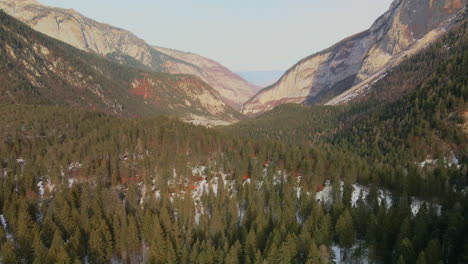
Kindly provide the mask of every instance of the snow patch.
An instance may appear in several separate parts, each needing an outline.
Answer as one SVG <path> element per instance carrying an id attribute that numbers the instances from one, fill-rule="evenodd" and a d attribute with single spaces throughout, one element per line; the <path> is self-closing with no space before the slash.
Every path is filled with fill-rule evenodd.
<path id="1" fill-rule="evenodd" d="M 6 220 L 3 214 L 1 214 L 0 217 L 0 223 L 5 231 L 6 235 L 6 238 L 9 240 L 14 242 L 14 238 L 12 234 L 8 231 L 8 225 Z"/>
<path id="2" fill-rule="evenodd" d="M 70 164 L 69 163 L 68 170 L 69 171 L 71 171 L 77 169 L 81 169 L 83 166 L 84 165 L 78 162 L 74 162 Z"/>
<path id="3" fill-rule="evenodd" d="M 41 199 L 42 201 L 44 194 L 45 190 L 44 188 L 43 181 L 39 181 L 37 184 L 37 186 L 39 190 L 40 201 Z"/>
<path id="4" fill-rule="evenodd" d="M 448 156 L 450 157 L 444 157 L 444 161 L 443 159 L 444 164 L 448 167 L 456 166 L 459 170 L 461 167 L 461 166 L 458 159 L 453 152 Z M 424 168 L 427 166 L 433 166 L 437 164 L 438 164 L 439 160 L 437 159 L 431 159 L 429 158 L 425 160 L 419 163 L 418 162 L 419 167 Z"/>
<path id="5" fill-rule="evenodd" d="M 423 201 L 415 197 L 411 197 L 411 211 L 414 217 L 418 213 L 422 206 L 425 205 L 428 207 L 434 207 L 438 215 L 441 215 L 442 207 L 441 205 L 427 201 Z M 352 184 L 353 190 L 351 197 L 351 205 L 356 208 L 358 200 L 361 195 L 364 200 L 369 194 L 369 187 L 357 184 Z M 316 193 L 316 199 L 325 204 L 333 204 L 332 189 L 331 182 L 327 181 L 323 190 Z M 393 203 L 393 194 L 389 190 L 377 189 L 377 197 L 379 204 L 385 203 L 386 208 L 390 208 Z M 341 196 L 343 192 L 344 182 L 340 182 L 341 187 L 340 190 Z"/>

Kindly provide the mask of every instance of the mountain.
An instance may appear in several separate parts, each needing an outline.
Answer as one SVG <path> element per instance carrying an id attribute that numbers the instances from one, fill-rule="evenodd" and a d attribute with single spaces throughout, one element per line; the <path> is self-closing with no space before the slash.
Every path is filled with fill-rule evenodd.
<path id="1" fill-rule="evenodd" d="M 280 105 L 272 110 L 229 126 L 218 128 L 231 133 L 259 139 L 268 138 L 285 142 L 292 145 L 308 145 L 313 146 L 325 143 L 373 158 L 402 162 L 420 163 L 426 160 L 454 160 L 453 156 L 463 164 L 468 158 L 467 140 L 468 136 L 468 117 L 467 113 L 468 83 L 468 18 L 455 25 L 441 37 L 418 54 L 407 59 L 395 67 L 374 84 L 373 90 L 352 104 L 340 105 L 317 105 L 307 106 L 295 104 Z"/>
<path id="2" fill-rule="evenodd" d="M 347 38 L 327 49 L 302 60 L 287 71 L 278 82 L 264 89 L 244 104 L 243 114 L 255 115 L 270 110 L 278 105 L 288 103 L 298 103 L 313 104 L 317 103 L 338 104 L 344 103 L 366 92 L 373 83 L 386 74 L 387 71 L 400 63 L 406 58 L 415 54 L 437 39 L 452 26 L 456 18 L 465 14 L 467 0 L 433 0 L 429 1 L 421 0 L 395 0 L 388 11 L 378 19 L 368 30 Z"/>
<path id="3" fill-rule="evenodd" d="M 224 101 L 234 107 L 239 109 L 242 104 L 255 94 L 253 86 L 218 63 L 197 55 L 166 49 L 153 47 L 132 33 L 128 31 L 92 20 L 71 9 L 64 9 L 46 6 L 34 0 L 0 0 L 0 8 L 7 13 L 25 23 L 40 32 L 69 44 L 79 49 L 98 54 L 120 63 L 153 71 L 180 74 L 193 74 L 211 86 L 220 93 Z"/>
<path id="4" fill-rule="evenodd" d="M 215 61 L 208 59 L 196 54 L 158 47 L 153 47 L 155 50 L 168 55 L 178 60 L 186 62 L 197 67 L 189 67 L 185 64 L 178 63 L 175 61 L 168 61 L 163 65 L 169 72 L 193 74 L 193 75 L 197 76 L 217 90 L 221 95 L 226 103 L 235 108 L 240 109 L 240 106 L 254 95 L 256 87 L 228 69 Z"/>
<path id="5" fill-rule="evenodd" d="M 236 111 L 225 104 L 218 92 L 198 78 L 191 75 L 176 75 L 165 73 L 156 73 L 123 66 L 100 57 L 80 50 L 35 31 L 0 10 L 0 70 L 0 103 L 29 104 L 42 104 L 65 105 L 114 113 L 125 116 L 142 116 L 158 114 L 169 114 L 178 116 L 185 120 L 200 123 L 212 123 L 219 124 L 236 121 L 241 116 Z"/>
<path id="6" fill-rule="evenodd" d="M 235 72 L 243 78 L 252 83 L 260 87 L 265 87 L 270 85 L 273 84 L 278 81 L 285 72 L 286 71 L 238 71 L 240 72 Z"/>

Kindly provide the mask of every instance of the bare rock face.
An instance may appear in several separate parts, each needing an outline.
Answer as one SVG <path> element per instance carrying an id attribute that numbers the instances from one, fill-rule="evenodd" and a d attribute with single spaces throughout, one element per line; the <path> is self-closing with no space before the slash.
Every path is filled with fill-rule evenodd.
<path id="1" fill-rule="evenodd" d="M 155 48 L 128 31 L 105 24 L 99 23 L 82 15 L 71 9 L 64 9 L 45 6 L 33 0 L 0 0 L 0 8 L 10 15 L 25 23 L 34 29 L 49 36 L 62 41 L 84 51 L 95 53 L 105 57 L 110 57 L 119 63 L 126 64 L 129 58 L 133 59 L 132 64 L 152 71 L 179 74 L 192 74 L 203 80 L 221 94 L 222 99 L 231 106 L 240 109 L 241 105 L 254 94 L 254 86 L 250 84 L 218 63 L 198 55 L 160 48 Z"/>
<path id="2" fill-rule="evenodd" d="M 395 0 L 388 11 L 378 19 L 368 30 L 348 38 L 321 52 L 308 57 L 302 60 L 286 72 L 284 76 L 275 84 L 262 90 L 256 95 L 244 104 L 242 112 L 248 115 L 255 115 L 270 110 L 278 105 L 286 103 L 298 103 L 313 104 L 317 103 L 334 104 L 341 104 L 349 101 L 363 93 L 389 69 L 395 66 L 405 58 L 416 53 L 438 38 L 452 25 L 451 21 L 466 9 L 467 0 Z"/>
<path id="3" fill-rule="evenodd" d="M 104 56 L 109 53 L 117 51 L 135 58 L 147 66 L 151 66 L 151 55 L 150 51 L 143 41 L 127 31 L 103 24 L 97 22 L 82 16 L 73 10 L 67 9 L 54 8 L 42 5 L 36 1 L 30 0 L 7 0 L 5 1 L 0 1 L 0 6 L 4 11 L 40 32 L 69 44 L 79 49 L 96 53 Z"/>

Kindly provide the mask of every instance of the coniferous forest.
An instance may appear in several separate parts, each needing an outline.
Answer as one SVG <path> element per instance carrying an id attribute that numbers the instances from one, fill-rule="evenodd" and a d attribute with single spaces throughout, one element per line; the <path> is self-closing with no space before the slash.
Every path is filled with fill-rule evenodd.
<path id="1" fill-rule="evenodd" d="M 66 105 L 5 103 L 0 105 L 0 254 L 1 263 L 265 263 L 415 263 L 419 264 L 468 263 L 468 155 L 467 134 L 468 64 L 468 22 L 464 21 L 423 51 L 394 68 L 360 103 L 344 106 L 317 106 L 283 105 L 271 111 L 230 126 L 207 128 L 186 123 L 170 116 L 129 117 L 71 107 Z"/>

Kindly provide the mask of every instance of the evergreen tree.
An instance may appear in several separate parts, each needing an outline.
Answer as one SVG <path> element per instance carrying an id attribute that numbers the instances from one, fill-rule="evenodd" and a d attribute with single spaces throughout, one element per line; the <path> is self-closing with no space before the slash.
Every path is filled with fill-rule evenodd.
<path id="1" fill-rule="evenodd" d="M 418 257 L 416 263 L 417 264 L 424 264 L 428 263 L 426 261 L 426 257 L 423 250 L 422 252 L 421 250 L 421 252 Z"/>
<path id="2" fill-rule="evenodd" d="M 338 220 L 335 229 L 335 231 L 339 239 L 340 245 L 345 249 L 344 252 L 344 257 L 346 257 L 348 251 L 353 245 L 355 241 L 356 237 L 355 231 L 354 230 L 353 221 L 350 213 L 348 209 L 345 209 L 345 210 Z"/>
<path id="3" fill-rule="evenodd" d="M 110 261 L 113 247 L 112 244 L 112 237 L 108 227 L 104 220 L 100 219 L 96 219 L 92 222 L 94 222 L 93 227 L 90 234 L 89 243 L 90 254 L 91 258 L 97 262 L 106 262 Z"/>
<path id="4" fill-rule="evenodd" d="M 427 263 L 430 264 L 438 264 L 442 259 L 441 260 L 442 252 L 442 248 L 438 240 L 436 239 L 429 241 L 427 248 L 425 250 L 428 262 L 427 260 Z"/>
<path id="5" fill-rule="evenodd" d="M 3 263 L 7 264 L 11 264 L 20 263 L 20 262 L 16 253 L 15 247 L 13 243 L 10 241 L 8 241 L 2 245 L 1 254 Z"/>
<path id="6" fill-rule="evenodd" d="M 57 229 L 54 234 L 54 235 L 51 246 L 48 252 L 48 256 L 51 261 L 51 262 L 58 263 L 71 263 L 68 253 L 65 249 L 65 242 L 63 241 L 61 232 Z"/>

